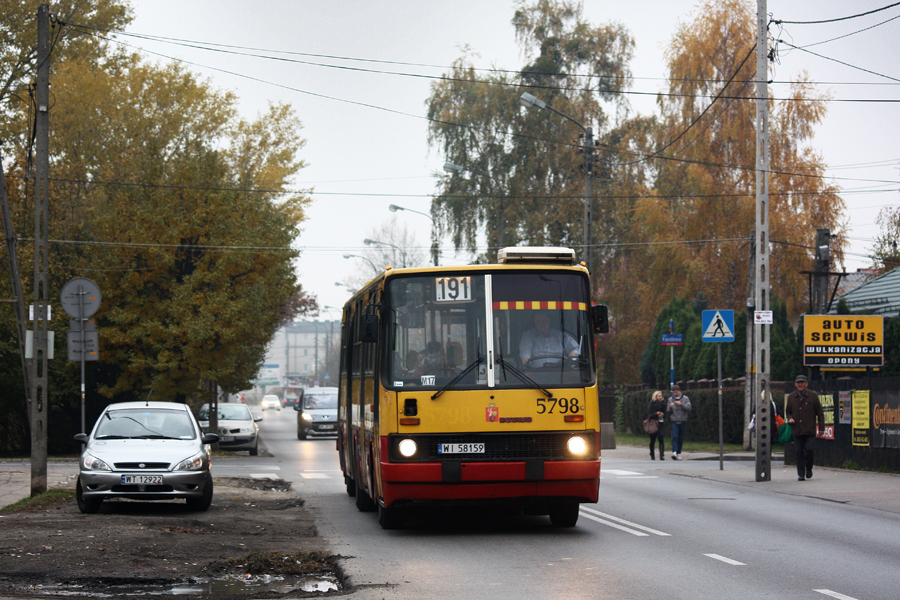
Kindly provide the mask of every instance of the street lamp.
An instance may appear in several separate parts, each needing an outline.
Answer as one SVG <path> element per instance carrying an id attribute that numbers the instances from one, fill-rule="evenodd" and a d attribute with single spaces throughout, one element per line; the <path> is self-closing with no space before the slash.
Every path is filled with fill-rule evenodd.
<path id="1" fill-rule="evenodd" d="M 347 284 L 340 282 L 335 282 L 335 286 L 348 288 L 347 289 L 353 294 L 355 294 L 357 290 L 355 289 L 351 286 Z"/>
<path id="2" fill-rule="evenodd" d="M 349 254 L 344 254 L 343 257 L 345 259 L 349 259 L 353 257 L 362 259 L 367 261 L 372 266 L 375 276 L 380 272 L 372 260 L 366 257 L 361 255 Z"/>
<path id="3" fill-rule="evenodd" d="M 391 212 L 404 211 L 412 212 L 429 218 L 432 222 L 433 232 L 435 223 L 433 217 L 426 213 L 412 209 L 392 204 L 388 208 Z M 433 265 L 438 267 L 438 244 L 436 236 L 433 235 L 432 254 Z"/>
<path id="4" fill-rule="evenodd" d="M 469 172 L 477 175 L 481 175 L 490 179 L 497 185 L 500 194 L 499 199 L 498 226 L 498 251 L 504 247 L 504 231 L 505 227 L 504 208 L 504 199 L 505 195 L 499 181 L 490 175 L 484 172 L 470 168 L 468 168 L 449 162 L 445 162 L 443 168 L 447 172 L 456 172 L 460 173 L 465 172 Z"/>
<path id="5" fill-rule="evenodd" d="M 406 254 L 404 250 L 399 246 L 385 242 L 367 238 L 363 240 L 365 245 L 381 245 L 391 247 L 399 251 L 401 255 L 402 261 L 402 267 L 406 269 L 407 265 Z"/>
<path id="6" fill-rule="evenodd" d="M 587 265 L 590 270 L 592 249 L 591 244 L 592 202 L 592 170 L 594 145 L 591 127 L 586 127 L 577 121 L 540 100 L 528 92 L 524 92 L 520 97 L 519 101 L 521 105 L 527 108 L 536 108 L 548 110 L 568 120 L 581 128 L 584 134 L 585 144 L 583 148 L 584 152 L 584 170 L 585 174 L 584 193 L 584 211 L 583 234 L 584 252 Z"/>

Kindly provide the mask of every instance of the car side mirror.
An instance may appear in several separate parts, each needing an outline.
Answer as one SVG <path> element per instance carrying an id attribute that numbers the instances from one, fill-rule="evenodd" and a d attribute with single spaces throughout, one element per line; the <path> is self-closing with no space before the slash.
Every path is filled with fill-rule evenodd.
<path id="1" fill-rule="evenodd" d="M 84 433 L 79 433 L 74 435 L 74 440 L 83 444 L 87 444 L 88 440 L 88 436 Z"/>
<path id="2" fill-rule="evenodd" d="M 301 407 L 299 403 L 298 403 L 293 406 L 293 409 L 298 412 L 301 411 Z"/>
<path id="3" fill-rule="evenodd" d="M 254 422 L 259 422 L 263 420 L 263 417 L 261 416 L 257 416 L 255 417 L 254 418 Z"/>
<path id="4" fill-rule="evenodd" d="M 607 333 L 609 330 L 609 324 L 608 307 L 604 305 L 596 305 L 591 307 L 591 317 L 595 334 L 596 333 Z"/>
<path id="5" fill-rule="evenodd" d="M 219 442 L 219 438 L 218 434 L 208 433 L 202 436 L 201 441 L 204 445 L 217 443 Z"/>

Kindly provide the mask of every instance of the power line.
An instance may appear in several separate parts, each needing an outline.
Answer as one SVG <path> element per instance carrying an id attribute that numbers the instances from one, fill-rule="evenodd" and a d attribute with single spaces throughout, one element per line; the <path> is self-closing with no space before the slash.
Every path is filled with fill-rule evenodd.
<path id="1" fill-rule="evenodd" d="M 891 8 L 900 5 L 900 2 L 896 2 L 886 6 L 866 12 L 833 19 L 813 21 L 799 21 L 777 20 L 773 20 L 773 23 L 780 24 L 797 24 L 801 25 L 820 24 L 830 23 L 842 21 L 861 17 L 877 13 Z"/>
<path id="2" fill-rule="evenodd" d="M 778 38 L 776 41 L 798 50 L 808 53 L 820 58 L 840 64 L 844 66 L 864 72 L 897 82 L 900 82 L 900 79 L 850 64 L 843 61 L 825 56 L 802 47 L 797 46 Z"/>

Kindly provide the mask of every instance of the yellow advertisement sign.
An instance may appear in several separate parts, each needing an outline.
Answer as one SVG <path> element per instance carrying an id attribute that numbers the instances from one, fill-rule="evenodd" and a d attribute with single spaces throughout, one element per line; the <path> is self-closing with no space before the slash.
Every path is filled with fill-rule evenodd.
<path id="1" fill-rule="evenodd" d="M 852 394 L 852 446 L 870 446 L 870 391 L 866 390 L 854 390 Z"/>
<path id="2" fill-rule="evenodd" d="M 804 365 L 837 368 L 852 368 L 879 367 L 883 365 L 884 352 L 883 343 L 883 316 L 833 315 L 805 315 L 804 320 Z"/>

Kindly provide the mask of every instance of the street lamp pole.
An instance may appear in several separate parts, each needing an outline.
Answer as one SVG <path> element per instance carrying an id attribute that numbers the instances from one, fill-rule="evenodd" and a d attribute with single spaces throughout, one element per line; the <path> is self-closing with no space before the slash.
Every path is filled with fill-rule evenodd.
<path id="1" fill-rule="evenodd" d="M 439 260 L 438 243 L 436 235 L 434 218 L 430 215 L 426 213 L 412 209 L 392 204 L 388 208 L 391 212 L 404 211 L 412 212 L 429 218 L 432 222 L 433 239 L 432 246 L 432 260 L 434 266 L 438 266 Z"/>
<path id="2" fill-rule="evenodd" d="M 498 180 L 487 173 L 470 168 L 465 167 L 446 161 L 443 167 L 446 172 L 469 172 L 477 175 L 481 175 L 490 179 L 495 183 L 499 190 L 498 228 L 498 233 L 497 240 L 498 250 L 504 247 L 504 232 L 505 228 L 504 205 L 505 194 Z"/>
<path id="3" fill-rule="evenodd" d="M 343 257 L 345 259 L 349 259 L 353 257 L 362 259 L 368 262 L 372 266 L 375 276 L 380 272 L 372 260 L 366 257 L 361 255 L 349 254 L 344 254 Z"/>
<path id="4" fill-rule="evenodd" d="M 399 246 L 385 242 L 367 238 L 363 240 L 365 245 L 382 245 L 394 248 L 400 252 L 402 260 L 402 267 L 406 269 L 407 265 L 406 252 Z"/>
<path id="5" fill-rule="evenodd" d="M 577 121 L 540 100 L 528 92 L 524 92 L 519 99 L 521 105 L 527 108 L 538 108 L 548 110 L 568 120 L 576 125 L 583 131 L 584 141 L 583 151 L 584 157 L 584 164 L 583 168 L 585 177 L 584 190 L 584 213 L 583 232 L 584 256 L 589 270 L 591 266 L 592 250 L 591 228 L 592 220 L 593 186 L 592 181 L 593 152 L 594 144 L 591 127 L 586 127 Z"/>

